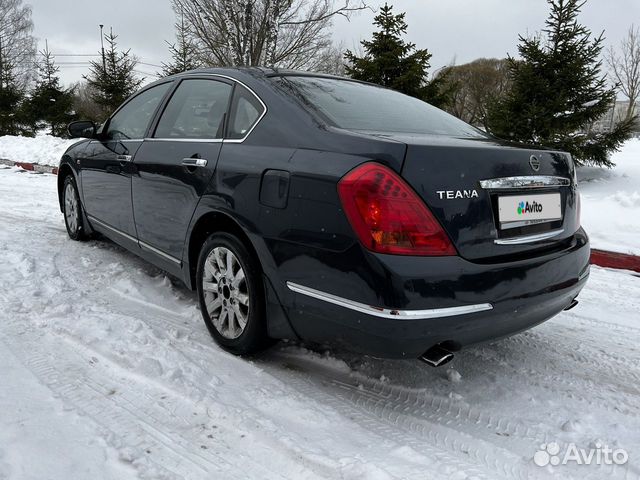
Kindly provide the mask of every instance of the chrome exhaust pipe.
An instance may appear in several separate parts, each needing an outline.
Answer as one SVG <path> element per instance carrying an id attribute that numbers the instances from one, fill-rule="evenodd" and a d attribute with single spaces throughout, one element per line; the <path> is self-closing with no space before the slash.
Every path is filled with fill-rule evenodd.
<path id="1" fill-rule="evenodd" d="M 579 303 L 577 299 L 574 298 L 572 301 L 564 310 L 565 311 L 571 310 L 573 308 Z"/>
<path id="2" fill-rule="evenodd" d="M 435 345 L 429 349 L 418 358 L 432 367 L 438 367 L 443 365 L 449 362 L 454 358 L 454 354 L 451 352 L 438 345 Z"/>

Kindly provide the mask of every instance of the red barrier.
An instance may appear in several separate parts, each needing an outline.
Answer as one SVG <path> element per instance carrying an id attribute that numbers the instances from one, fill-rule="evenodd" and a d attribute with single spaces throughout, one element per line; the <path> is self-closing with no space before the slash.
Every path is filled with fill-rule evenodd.
<path id="1" fill-rule="evenodd" d="M 25 170 L 34 171 L 35 169 L 34 164 L 30 163 L 28 163 L 16 162 L 15 165 L 16 166 L 23 168 Z"/>
<path id="2" fill-rule="evenodd" d="M 591 251 L 591 263 L 603 267 L 618 269 L 622 269 L 640 272 L 640 256 L 632 255 L 593 249 Z"/>

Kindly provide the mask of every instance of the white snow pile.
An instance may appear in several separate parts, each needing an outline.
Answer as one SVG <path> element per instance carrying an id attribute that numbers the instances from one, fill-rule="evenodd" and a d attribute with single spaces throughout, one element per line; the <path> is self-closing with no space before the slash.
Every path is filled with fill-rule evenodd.
<path id="1" fill-rule="evenodd" d="M 60 159 L 68 147 L 78 142 L 78 139 L 64 139 L 43 133 L 39 133 L 36 137 L 8 136 L 0 136 L 0 158 L 10 160 L 16 162 L 35 163 L 43 165 L 58 166 Z"/>
<path id="2" fill-rule="evenodd" d="M 592 248 L 640 255 L 640 216 L 636 213 L 640 204 L 640 139 L 630 139 L 624 146 L 621 151 L 614 154 L 612 159 L 616 166 L 612 169 L 603 169 L 595 167 L 583 167 L 578 169 L 579 185 L 582 198 L 582 224 L 590 237 Z"/>

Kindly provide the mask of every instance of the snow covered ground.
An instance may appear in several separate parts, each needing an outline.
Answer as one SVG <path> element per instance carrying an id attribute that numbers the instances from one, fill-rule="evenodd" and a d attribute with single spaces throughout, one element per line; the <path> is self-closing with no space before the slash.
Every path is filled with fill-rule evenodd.
<path id="1" fill-rule="evenodd" d="M 582 223 L 590 236 L 593 248 L 640 255 L 640 215 L 636 216 L 635 211 L 640 205 L 640 139 L 634 139 L 627 142 L 621 151 L 614 154 L 612 159 L 618 166 L 610 170 L 593 167 L 581 167 L 578 173 L 582 198 Z M 7 136 L 0 137 L 0 158 L 21 162 L 38 163 L 44 165 L 57 166 L 63 153 L 76 140 L 66 140 L 42 134 L 34 138 Z"/>
<path id="2" fill-rule="evenodd" d="M 600 249 L 640 255 L 640 215 L 636 215 L 640 206 L 640 139 L 636 138 L 628 141 L 620 152 L 615 153 L 612 158 L 617 167 L 609 170 L 593 167 L 583 167 L 578 170 L 579 184 L 582 197 L 582 223 L 590 236 L 592 247 Z"/>
<path id="3" fill-rule="evenodd" d="M 446 367 L 434 370 L 414 360 L 400 361 L 381 360 L 337 351 L 314 352 L 293 344 L 280 344 L 262 357 L 251 360 L 236 358 L 222 351 L 211 340 L 197 310 L 194 294 L 135 256 L 107 241 L 73 242 L 67 238 L 56 197 L 56 177 L 0 167 L 0 479 L 203 479 L 207 478 L 314 479 L 491 479 L 534 478 L 640 479 L 640 278 L 627 273 L 595 268 L 577 307 L 532 330 L 505 340 L 463 351 Z M 561 457 L 573 444 L 580 449 L 624 449 L 629 456 L 626 465 L 578 465 L 537 466 L 533 459 L 552 459 L 545 452 L 555 453 L 556 441 Z"/>

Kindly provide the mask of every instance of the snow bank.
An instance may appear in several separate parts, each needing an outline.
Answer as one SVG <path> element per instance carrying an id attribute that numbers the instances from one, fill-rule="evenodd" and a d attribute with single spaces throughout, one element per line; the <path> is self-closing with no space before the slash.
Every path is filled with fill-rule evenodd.
<path id="1" fill-rule="evenodd" d="M 640 255 L 640 216 L 634 214 L 640 205 L 640 139 L 632 139 L 625 144 L 621 151 L 614 154 L 612 159 L 617 166 L 611 170 L 594 167 L 583 167 L 578 169 L 579 185 L 582 198 L 582 224 L 590 237 L 593 248 Z"/>
<path id="2" fill-rule="evenodd" d="M 37 163 L 43 165 L 58 166 L 61 157 L 68 147 L 79 141 L 76 139 L 64 139 L 45 134 L 38 134 L 35 138 L 16 136 L 0 136 L 0 158 L 6 159 L 18 162 Z"/>

